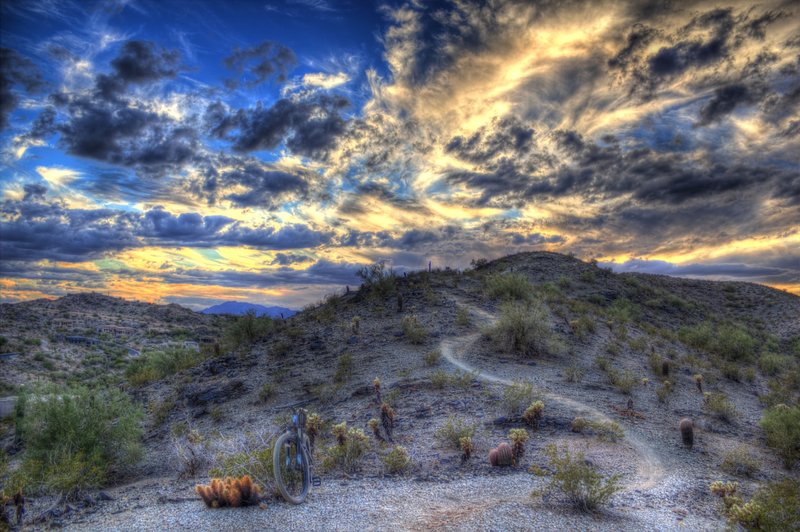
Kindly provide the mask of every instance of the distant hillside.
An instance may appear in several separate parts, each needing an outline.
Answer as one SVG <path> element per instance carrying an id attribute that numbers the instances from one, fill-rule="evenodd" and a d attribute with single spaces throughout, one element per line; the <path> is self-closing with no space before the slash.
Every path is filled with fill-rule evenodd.
<path id="1" fill-rule="evenodd" d="M 297 313 L 297 311 L 288 308 L 277 306 L 272 306 L 268 307 L 261 305 L 246 302 L 228 301 L 205 309 L 199 312 L 206 314 L 216 314 L 243 315 L 253 310 L 257 316 L 282 317 L 287 318 Z"/>

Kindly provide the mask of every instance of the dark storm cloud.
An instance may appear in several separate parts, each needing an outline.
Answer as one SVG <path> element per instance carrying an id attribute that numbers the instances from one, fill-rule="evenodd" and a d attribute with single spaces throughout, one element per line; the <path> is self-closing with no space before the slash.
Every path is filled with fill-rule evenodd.
<path id="1" fill-rule="evenodd" d="M 158 48 L 154 43 L 146 41 L 127 41 L 122 47 L 118 56 L 110 62 L 117 77 L 124 82 L 133 83 L 143 83 L 165 78 L 171 78 L 176 76 L 179 70 L 180 55 L 176 50 L 167 50 Z"/>
<path id="2" fill-rule="evenodd" d="M 0 205 L 0 257 L 4 260 L 26 261 L 47 259 L 71 262 L 77 262 L 101 256 L 105 253 L 152 245 L 187 247 L 246 246 L 262 249 L 291 249 L 315 247 L 330 242 L 333 234 L 314 230 L 302 224 L 287 225 L 277 229 L 270 227 L 246 227 L 225 216 L 205 216 L 195 213 L 172 214 L 158 207 L 140 214 L 109 209 L 68 209 L 59 204 L 34 202 L 41 196 L 33 194 L 25 202 L 6 201 Z"/>
<path id="3" fill-rule="evenodd" d="M 0 130 L 5 129 L 8 125 L 9 116 L 16 107 L 19 99 L 13 90 L 15 86 L 21 86 L 25 91 L 30 92 L 41 88 L 44 82 L 34 64 L 28 59 L 11 49 L 0 47 Z"/>
<path id="4" fill-rule="evenodd" d="M 549 243 L 561 243 L 565 242 L 565 238 L 559 235 L 544 235 L 540 233 L 521 234 L 519 233 L 511 233 L 510 235 L 511 243 L 515 245 L 537 245 Z"/>
<path id="5" fill-rule="evenodd" d="M 45 186 L 37 184 L 26 184 L 23 186 L 24 194 L 23 201 L 30 201 L 28 200 L 40 201 L 44 200 L 44 197 L 48 189 Z"/>
<path id="6" fill-rule="evenodd" d="M 243 207 L 261 207 L 272 210 L 279 208 L 287 194 L 291 194 L 295 197 L 301 197 L 307 193 L 309 184 L 302 176 L 292 173 L 267 168 L 259 164 L 244 164 L 242 167 L 225 173 L 221 176 L 224 182 L 246 186 L 246 192 L 228 194 L 226 198 L 235 205 Z"/>
<path id="7" fill-rule="evenodd" d="M 225 66 L 241 75 L 239 79 L 228 79 L 225 83 L 230 88 L 235 88 L 242 84 L 252 88 L 272 78 L 281 83 L 285 81 L 289 70 L 296 62 L 296 56 L 292 50 L 280 44 L 269 41 L 265 41 L 260 44 L 249 48 L 237 48 L 224 60 Z"/>
<path id="8" fill-rule="evenodd" d="M 516 155 L 522 154 L 530 150 L 534 143 L 534 130 L 530 124 L 525 124 L 516 117 L 505 117 L 501 119 L 495 119 L 490 126 L 481 128 L 469 137 L 457 136 L 450 140 L 445 147 L 445 151 L 455 154 L 461 159 L 475 163 L 485 162 L 505 153 Z"/>
<path id="9" fill-rule="evenodd" d="M 225 138 L 233 142 L 233 149 L 238 152 L 250 152 L 260 150 L 272 150 L 284 143 L 292 152 L 312 158 L 323 158 L 345 131 L 347 122 L 340 114 L 350 103 L 346 98 L 334 95 L 320 94 L 302 99 L 281 99 L 267 109 L 260 104 L 253 110 L 240 110 L 231 116 L 220 113 L 219 107 L 214 107 L 206 115 L 206 123 L 211 126 L 211 132 L 219 138 Z"/>
<path id="10" fill-rule="evenodd" d="M 753 102 L 756 98 L 752 90 L 745 85 L 740 83 L 736 83 L 715 89 L 714 95 L 709 102 L 700 109 L 698 125 L 707 125 L 731 113 L 739 105 Z"/>
<path id="11" fill-rule="evenodd" d="M 312 260 L 311 258 L 305 255 L 301 255 L 288 253 L 277 253 L 274 258 L 269 264 L 274 265 L 287 266 L 293 264 L 308 262 Z"/>

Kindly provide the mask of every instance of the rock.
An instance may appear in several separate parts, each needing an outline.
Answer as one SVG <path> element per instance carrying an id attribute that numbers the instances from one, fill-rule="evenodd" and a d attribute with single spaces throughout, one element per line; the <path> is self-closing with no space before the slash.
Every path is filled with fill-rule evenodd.
<path id="1" fill-rule="evenodd" d="M 114 500 L 114 498 L 104 491 L 100 491 L 97 495 L 97 500 L 102 501 L 110 501 Z"/>
<path id="2" fill-rule="evenodd" d="M 236 379 L 220 383 L 210 385 L 205 387 L 195 386 L 188 388 L 185 393 L 185 397 L 189 406 L 200 406 L 212 403 L 223 403 L 240 396 L 246 391 L 245 384 L 240 380 Z"/>

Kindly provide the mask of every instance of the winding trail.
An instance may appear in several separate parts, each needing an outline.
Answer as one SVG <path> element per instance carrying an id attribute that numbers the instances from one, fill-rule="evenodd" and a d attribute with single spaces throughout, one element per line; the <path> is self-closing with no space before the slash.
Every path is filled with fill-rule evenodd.
<path id="1" fill-rule="evenodd" d="M 639 457 L 637 469 L 636 481 L 627 485 L 628 490 L 646 490 L 655 487 L 664 476 L 665 470 L 657 453 L 651 444 L 626 430 L 625 438 L 635 450 Z M 508 386 L 515 384 L 512 380 L 495 375 L 479 369 L 472 366 L 457 357 L 458 353 L 464 354 L 481 336 L 480 332 L 457 338 L 450 338 L 440 341 L 440 349 L 443 356 L 448 362 L 465 372 L 472 373 L 480 380 Z M 570 408 L 582 416 L 601 422 L 609 422 L 613 421 L 610 417 L 596 408 L 590 405 L 551 391 L 544 391 L 545 396 L 548 400 Z M 493 315 L 481 309 L 459 300 L 459 304 L 468 308 L 473 315 L 478 316 L 484 324 L 490 325 L 497 320 Z"/>

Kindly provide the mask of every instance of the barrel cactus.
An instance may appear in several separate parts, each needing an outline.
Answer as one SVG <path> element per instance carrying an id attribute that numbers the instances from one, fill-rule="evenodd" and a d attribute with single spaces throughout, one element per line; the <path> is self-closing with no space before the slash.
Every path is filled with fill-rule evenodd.
<path id="1" fill-rule="evenodd" d="M 679 426 L 681 433 L 683 444 L 688 447 L 691 448 L 693 444 L 693 424 L 692 420 L 688 418 L 685 418 L 680 421 Z"/>
<path id="2" fill-rule="evenodd" d="M 506 443 L 504 442 L 499 444 L 496 448 L 492 449 L 489 454 L 489 461 L 492 466 L 499 467 L 511 466 L 513 463 L 513 452 L 511 447 Z"/>

